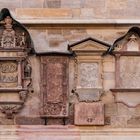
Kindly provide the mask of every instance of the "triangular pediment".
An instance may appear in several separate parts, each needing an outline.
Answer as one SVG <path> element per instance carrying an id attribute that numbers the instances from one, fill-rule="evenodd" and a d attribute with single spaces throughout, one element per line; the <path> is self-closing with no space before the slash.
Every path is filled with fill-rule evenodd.
<path id="1" fill-rule="evenodd" d="M 109 45 L 110 44 L 107 44 L 98 40 L 95 40 L 91 38 L 87 39 L 86 39 L 83 41 L 78 42 L 73 44 L 69 46 L 69 50 L 73 51 L 74 53 L 75 51 L 78 52 L 78 51 L 81 52 L 93 52 L 102 51 L 106 51 L 108 49 Z"/>

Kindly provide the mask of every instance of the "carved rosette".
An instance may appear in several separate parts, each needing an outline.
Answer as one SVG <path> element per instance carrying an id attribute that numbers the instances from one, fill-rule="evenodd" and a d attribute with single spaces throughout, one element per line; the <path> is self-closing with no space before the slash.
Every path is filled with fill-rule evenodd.
<path id="1" fill-rule="evenodd" d="M 1 112 L 6 114 L 7 118 L 9 119 L 13 118 L 15 113 L 17 113 L 23 108 L 24 102 L 25 102 L 31 86 L 31 74 L 32 70 L 31 65 L 29 61 L 28 55 L 30 48 L 30 47 L 27 40 L 29 34 L 28 33 L 26 29 L 25 30 L 21 24 L 21 26 L 9 15 L 4 18 L 1 25 L 0 32 L 0 108 Z"/>

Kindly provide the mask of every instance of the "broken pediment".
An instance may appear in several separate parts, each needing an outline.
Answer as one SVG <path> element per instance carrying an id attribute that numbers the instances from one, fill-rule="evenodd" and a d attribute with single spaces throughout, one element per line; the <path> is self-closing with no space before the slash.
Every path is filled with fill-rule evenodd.
<path id="1" fill-rule="evenodd" d="M 114 42 L 112 50 L 112 53 L 114 53 L 115 59 L 115 88 L 110 90 L 114 93 L 113 94 L 116 102 L 120 102 L 130 107 L 135 107 L 140 104 L 140 101 L 138 100 L 137 100 L 139 92 L 140 92 L 140 87 L 139 83 L 140 81 L 140 66 L 139 68 L 140 60 L 140 28 L 136 27 L 132 27 L 123 37 L 121 37 Z"/>
<path id="2" fill-rule="evenodd" d="M 119 53 L 117 52 L 124 53 L 133 53 L 137 52 L 136 53 L 140 52 L 140 28 L 138 27 L 133 27 L 129 29 L 127 33 L 123 36 L 117 39 L 106 53 L 107 53 L 111 54 L 116 52 Z"/>
<path id="3" fill-rule="evenodd" d="M 69 45 L 69 48 L 67 48 L 71 51 L 76 53 L 77 52 L 81 53 L 79 52 L 85 53 L 83 52 L 87 53 L 86 52 L 90 53 L 97 52 L 105 52 L 110 46 L 111 45 L 104 42 L 100 41 L 96 39 L 91 38 L 87 38 L 85 39 L 80 41 L 73 44 Z"/>

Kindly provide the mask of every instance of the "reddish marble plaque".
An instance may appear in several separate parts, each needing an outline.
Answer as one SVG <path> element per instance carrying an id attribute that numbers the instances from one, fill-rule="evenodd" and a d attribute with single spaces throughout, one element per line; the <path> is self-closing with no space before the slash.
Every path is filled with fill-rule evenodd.
<path id="1" fill-rule="evenodd" d="M 80 102 L 82 103 L 75 104 L 75 115 L 74 122 L 75 120 L 75 125 L 104 125 L 104 104 L 102 103 L 88 103 Z"/>
<path id="2" fill-rule="evenodd" d="M 49 117 L 64 117 L 68 115 L 68 104 L 67 100 L 68 86 L 68 59 L 67 57 L 53 56 L 49 56 L 45 57 L 42 57 L 41 62 L 42 60 L 42 84 L 43 102 L 42 115 Z"/>

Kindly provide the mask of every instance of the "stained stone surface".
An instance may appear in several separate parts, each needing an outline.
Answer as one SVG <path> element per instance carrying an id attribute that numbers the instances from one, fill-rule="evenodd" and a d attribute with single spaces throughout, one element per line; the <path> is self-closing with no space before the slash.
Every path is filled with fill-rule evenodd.
<path id="1" fill-rule="evenodd" d="M 85 88 L 81 89 L 77 89 L 76 91 L 78 95 L 79 99 L 79 101 L 91 102 L 94 101 L 99 101 L 102 94 L 103 94 L 103 90 L 101 89 L 92 89 L 94 88 L 88 89 L 89 88 L 85 89 L 87 88 L 83 89 Z"/>
<path id="2" fill-rule="evenodd" d="M 98 83 L 99 73 L 99 68 L 98 63 L 80 63 L 79 68 L 80 73 L 79 71 L 79 76 L 80 86 L 83 88 L 91 88 L 98 87 L 99 81 Z"/>
<path id="3" fill-rule="evenodd" d="M 140 88 L 140 83 L 139 85 L 140 81 L 140 58 L 138 57 L 121 57 L 120 62 L 120 77 L 121 87 L 124 88 Z"/>
<path id="4" fill-rule="evenodd" d="M 116 94 L 115 97 L 116 95 L 116 100 L 117 102 L 121 102 L 127 105 L 127 106 L 134 107 L 135 107 L 140 104 L 139 97 L 140 99 L 140 95 L 139 92 L 126 92 L 120 93 L 122 92 L 118 92 L 114 94 Z"/>
<path id="5" fill-rule="evenodd" d="M 68 112 L 68 103 L 67 99 L 68 93 L 68 87 L 67 83 L 68 81 L 68 77 L 67 72 L 68 74 L 68 67 L 67 69 L 68 64 L 68 60 L 67 57 L 54 57 L 50 56 L 52 57 L 42 57 L 42 77 L 41 75 L 42 81 L 42 90 L 43 102 L 42 115 L 53 117 L 62 117 L 67 116 Z"/>
<path id="6" fill-rule="evenodd" d="M 104 125 L 104 104 L 102 103 L 86 103 L 83 102 L 75 104 L 75 117 L 74 122 L 75 120 L 75 125 Z"/>

